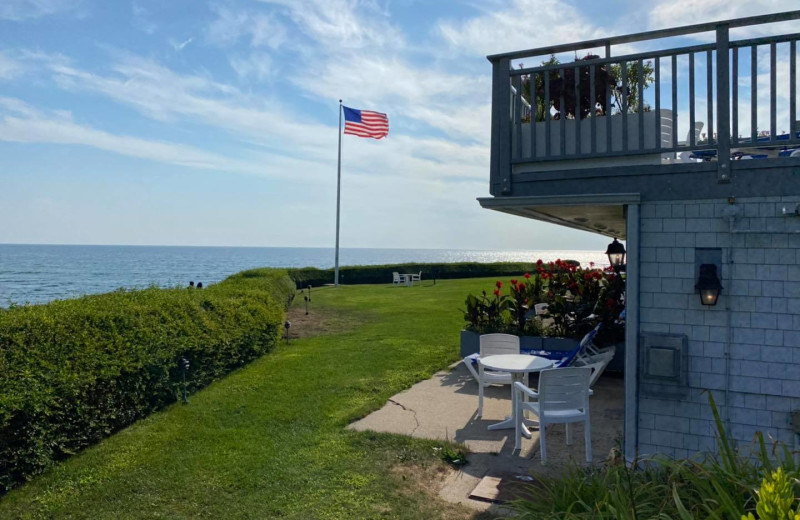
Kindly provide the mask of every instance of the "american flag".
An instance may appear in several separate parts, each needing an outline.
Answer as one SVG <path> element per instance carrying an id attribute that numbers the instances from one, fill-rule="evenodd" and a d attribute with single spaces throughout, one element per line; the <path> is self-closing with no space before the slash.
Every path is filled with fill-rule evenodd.
<path id="1" fill-rule="evenodd" d="M 386 114 L 372 111 L 363 110 L 359 110 L 343 106 L 345 122 L 344 133 L 366 138 L 380 139 L 388 135 L 389 129 L 388 119 Z"/>

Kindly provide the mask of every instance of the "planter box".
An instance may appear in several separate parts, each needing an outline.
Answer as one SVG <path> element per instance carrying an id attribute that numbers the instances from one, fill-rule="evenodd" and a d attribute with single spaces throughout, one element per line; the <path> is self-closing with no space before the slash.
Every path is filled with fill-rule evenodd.
<path id="1" fill-rule="evenodd" d="M 625 341 L 614 344 L 615 354 L 613 358 L 605 370 L 611 372 L 616 372 L 620 373 L 624 372 L 625 364 Z"/>
<path id="2" fill-rule="evenodd" d="M 520 341 L 521 349 L 530 350 L 569 351 L 574 349 L 576 345 L 576 340 L 564 338 L 536 337 L 537 336 L 521 336 Z M 460 353 L 462 358 L 479 352 L 480 335 L 470 331 L 462 330 L 460 333 L 461 340 L 460 345 Z M 614 357 L 605 370 L 612 372 L 624 372 L 625 350 L 625 342 L 615 343 L 615 353 Z"/>
<path id="3" fill-rule="evenodd" d="M 555 338 L 531 336 L 522 336 L 520 339 L 520 349 L 533 350 L 572 351 L 576 345 L 576 340 L 564 338 Z M 461 335 L 460 352 L 462 358 L 472 354 L 478 353 L 480 344 L 479 338 L 479 334 L 470 331 L 462 330 Z"/>
<path id="4" fill-rule="evenodd" d="M 660 109 L 660 121 L 657 125 L 657 113 L 652 111 L 643 113 L 643 142 L 639 143 L 639 113 L 627 114 L 627 143 L 623 139 L 623 115 L 595 117 L 596 124 L 594 137 L 596 145 L 595 154 L 616 153 L 621 155 L 614 157 L 575 157 L 580 154 L 592 154 L 592 117 L 578 121 L 570 119 L 564 120 L 565 154 L 561 154 L 561 120 L 550 121 L 550 149 L 548 154 L 546 139 L 546 122 L 535 123 L 536 133 L 535 153 L 532 153 L 531 132 L 531 123 L 512 125 L 512 157 L 524 159 L 537 159 L 558 160 L 558 165 L 543 163 L 522 163 L 514 166 L 514 173 L 616 166 L 652 164 L 661 164 L 663 155 L 656 150 L 660 148 L 668 148 L 672 146 L 672 110 Z M 608 150 L 607 127 L 607 120 L 610 116 L 611 148 Z M 576 141 L 576 125 L 580 125 L 580 150 Z M 650 150 L 654 153 L 642 153 Z M 623 154 L 626 150 L 631 153 Z"/>
<path id="5" fill-rule="evenodd" d="M 479 335 L 471 331 L 461 330 L 460 335 L 460 356 L 462 359 L 465 357 L 479 352 Z"/>

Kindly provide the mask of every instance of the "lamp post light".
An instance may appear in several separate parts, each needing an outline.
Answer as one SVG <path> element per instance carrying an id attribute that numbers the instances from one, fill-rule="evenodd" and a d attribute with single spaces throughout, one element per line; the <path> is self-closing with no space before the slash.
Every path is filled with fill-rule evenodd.
<path id="1" fill-rule="evenodd" d="M 614 271 L 618 273 L 625 268 L 625 259 L 626 251 L 624 245 L 614 238 L 613 242 L 607 246 L 606 256 L 608 256 L 609 262 Z"/>
<path id="2" fill-rule="evenodd" d="M 701 304 L 707 306 L 712 306 L 716 305 L 720 293 L 722 289 L 721 283 L 717 274 L 717 266 L 714 264 L 701 264 L 699 270 L 698 280 L 695 286 L 700 295 Z"/>
<path id="3" fill-rule="evenodd" d="M 304 296 L 305 304 L 305 315 L 308 315 L 309 313 L 308 308 L 310 299 L 308 295 L 306 295 Z"/>
<path id="4" fill-rule="evenodd" d="M 290 321 L 287 320 L 284 324 L 285 332 L 286 343 L 288 344 L 289 343 L 290 335 L 290 329 L 291 325 Z"/>
<path id="5" fill-rule="evenodd" d="M 183 394 L 182 399 L 183 404 L 187 404 L 188 402 L 187 392 L 186 375 L 190 366 L 189 360 L 184 357 L 182 357 L 179 362 L 180 367 L 182 372 Z"/>

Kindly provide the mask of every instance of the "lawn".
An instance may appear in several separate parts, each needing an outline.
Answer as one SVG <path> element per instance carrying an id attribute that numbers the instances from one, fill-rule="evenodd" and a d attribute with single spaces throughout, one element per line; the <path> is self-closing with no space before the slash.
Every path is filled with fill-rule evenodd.
<path id="1" fill-rule="evenodd" d="M 302 336 L 190 397 L 188 406 L 177 404 L 138 423 L 65 462 L 0 500 L 0 517 L 45 518 L 60 517 L 93 518 L 345 518 L 470 518 L 470 512 L 441 501 L 428 491 L 446 468 L 433 451 L 439 443 L 383 434 L 353 432 L 345 429 L 346 424 L 382 406 L 388 397 L 458 360 L 458 334 L 463 322 L 461 311 L 466 294 L 489 287 L 494 279 L 428 281 L 412 288 L 377 285 L 317 289 L 313 291 L 310 317 L 302 316 L 302 297 L 295 299 L 293 334 Z"/>

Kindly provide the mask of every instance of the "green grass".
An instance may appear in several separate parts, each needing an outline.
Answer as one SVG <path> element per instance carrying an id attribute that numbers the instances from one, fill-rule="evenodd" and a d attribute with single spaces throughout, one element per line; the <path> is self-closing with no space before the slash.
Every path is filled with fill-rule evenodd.
<path id="1" fill-rule="evenodd" d="M 494 279 L 446 280 L 416 287 L 358 286 L 314 290 L 311 314 L 333 317 L 333 332 L 293 341 L 190 397 L 189 405 L 176 404 L 137 423 L 67 461 L 0 500 L 0 517 L 44 518 L 59 517 L 92 518 L 272 518 L 466 518 L 470 514 L 423 493 L 418 480 L 397 468 L 414 468 L 412 475 L 430 474 L 442 466 L 435 443 L 391 435 L 346 431 L 346 424 L 382 406 L 388 397 L 458 360 L 458 333 L 463 323 L 461 309 L 466 293 L 488 286 Z"/>

